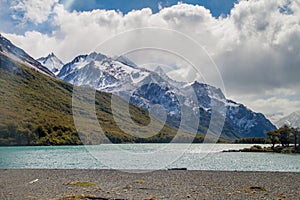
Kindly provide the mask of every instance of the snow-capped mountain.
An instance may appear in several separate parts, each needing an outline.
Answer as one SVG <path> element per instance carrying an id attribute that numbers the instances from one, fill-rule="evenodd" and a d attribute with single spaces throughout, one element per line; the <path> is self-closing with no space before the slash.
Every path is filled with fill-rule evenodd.
<path id="1" fill-rule="evenodd" d="M 125 64 L 124 59 L 115 58 L 115 59 L 107 57 L 105 55 L 94 53 L 89 54 L 91 55 L 82 55 L 77 57 L 71 62 L 67 64 L 63 67 L 58 75 L 58 77 L 66 81 L 75 85 L 85 85 L 90 86 L 98 90 L 106 91 L 110 92 L 114 92 L 118 91 L 118 87 L 121 90 L 127 89 L 130 90 L 135 82 L 139 82 L 141 80 L 145 77 L 149 75 L 149 71 L 141 69 L 134 65 Z"/>
<path id="2" fill-rule="evenodd" d="M 284 117 L 285 117 L 285 114 L 282 112 L 276 112 L 274 113 L 266 114 L 266 116 L 272 123 L 276 125 L 277 121 L 278 121 Z"/>
<path id="3" fill-rule="evenodd" d="M 172 79 L 158 66 L 154 72 L 138 66 L 128 59 L 124 57 L 110 57 L 94 52 L 88 55 L 81 55 L 77 57 L 72 61 L 63 66 L 58 76 L 61 79 L 77 86 L 89 86 L 98 90 L 109 92 L 119 95 L 126 99 L 133 104 L 146 109 L 150 110 L 153 105 L 159 105 L 163 107 L 167 113 L 168 117 L 167 123 L 175 128 L 180 125 L 182 106 L 188 109 L 198 117 L 200 113 L 200 119 L 199 132 L 204 131 L 208 128 L 213 107 L 220 107 L 224 106 L 226 109 L 218 111 L 220 115 L 226 117 L 223 133 L 226 138 L 251 137 L 265 137 L 265 132 L 277 128 L 262 114 L 253 112 L 243 105 L 230 100 L 227 100 L 221 90 L 212 86 L 203 83 L 195 82 L 190 83 L 178 82 Z"/>
<path id="4" fill-rule="evenodd" d="M 56 75 L 57 75 L 63 66 L 64 64 L 54 53 L 50 53 L 48 56 L 44 57 L 42 57 L 36 60 L 38 61 L 44 66 L 46 67 L 52 72 Z"/>
<path id="5" fill-rule="evenodd" d="M 47 75 L 50 76 L 54 77 L 55 76 L 53 73 L 40 63 L 30 56 L 23 50 L 17 47 L 13 44 L 7 39 L 0 34 L 0 52 L 1 52 L 7 56 L 24 64 L 28 66 L 29 67 L 33 68 L 38 71 Z"/>
<path id="6" fill-rule="evenodd" d="M 283 126 L 283 125 L 287 125 L 295 128 L 299 128 L 300 126 L 300 111 L 296 111 L 285 117 L 284 117 L 276 122 L 277 127 L 279 128 Z"/>

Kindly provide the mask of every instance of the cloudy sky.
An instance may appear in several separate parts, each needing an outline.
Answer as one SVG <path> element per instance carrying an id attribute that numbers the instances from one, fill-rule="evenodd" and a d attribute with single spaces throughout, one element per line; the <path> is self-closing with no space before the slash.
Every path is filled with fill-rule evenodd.
<path id="1" fill-rule="evenodd" d="M 43 56 L 53 52 L 65 62 L 69 61 L 79 54 L 87 54 L 100 43 L 105 41 L 115 35 L 138 28 L 153 27 L 174 30 L 186 36 L 202 46 L 216 65 L 222 78 L 227 97 L 244 104 L 255 111 L 269 115 L 274 114 L 285 115 L 300 109 L 300 2 L 296 0 L 203 0 L 199 1 L 193 0 L 180 1 L 172 0 L 163 1 L 151 0 L 84 0 L 0 0 L 0 32 L 14 43 L 22 48 L 36 58 Z M 194 56 L 197 50 L 191 45 L 187 52 Z M 149 38 L 154 41 L 156 37 L 150 34 Z"/>

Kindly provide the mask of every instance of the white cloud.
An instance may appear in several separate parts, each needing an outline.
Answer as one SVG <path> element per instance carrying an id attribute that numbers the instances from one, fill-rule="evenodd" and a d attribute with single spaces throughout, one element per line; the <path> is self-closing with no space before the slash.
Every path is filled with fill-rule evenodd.
<path id="1" fill-rule="evenodd" d="M 19 13 L 18 14 L 13 16 L 15 19 L 19 19 L 23 21 L 23 22 L 30 21 L 37 24 L 45 21 L 49 18 L 48 17 L 52 11 L 52 7 L 57 3 L 58 3 L 58 0 L 14 0 L 13 3 L 15 5 L 10 8 L 15 11 Z M 23 16 L 20 16 L 20 13 L 23 13 Z"/>
<path id="2" fill-rule="evenodd" d="M 299 76 L 300 72 L 300 5 L 299 1 L 279 0 L 257 0 L 247 1 L 241 0 L 232 10 L 229 16 L 217 19 L 212 16 L 210 11 L 201 6 L 181 4 L 162 9 L 154 15 L 150 9 L 144 9 L 131 12 L 125 15 L 117 11 L 99 10 L 84 12 L 67 12 L 61 4 L 55 4 L 58 0 L 52 0 L 42 6 L 41 2 L 45 3 L 45 1 L 22 0 L 17 8 L 25 12 L 24 18 L 39 23 L 47 20 L 50 13 L 54 16 L 52 23 L 56 29 L 48 36 L 35 31 L 27 32 L 25 36 L 10 34 L 5 35 L 15 43 L 36 57 L 43 56 L 53 51 L 65 61 L 73 59 L 76 55 L 88 53 L 96 48 L 98 44 L 118 33 L 136 28 L 149 27 L 160 27 L 179 31 L 193 38 L 207 49 L 217 64 L 221 73 L 229 96 L 246 104 L 258 111 L 269 113 L 276 108 L 281 109 L 286 113 L 296 108 L 300 100 L 299 90 L 300 80 Z M 124 41 L 120 45 L 134 45 L 135 39 Z M 284 94 L 278 90 L 284 90 L 293 95 L 293 100 L 289 100 L 290 96 Z M 186 52 L 194 53 L 195 49 L 191 48 Z M 169 45 L 173 47 L 176 41 L 172 41 Z M 157 38 L 152 34 L 153 42 Z M 247 96 L 252 100 L 247 100 Z"/>
<path id="3" fill-rule="evenodd" d="M 252 101 L 246 101 L 248 106 L 253 107 L 255 107 L 256 112 L 257 111 L 262 112 L 268 116 L 271 116 L 271 120 L 273 120 L 273 122 L 277 122 L 280 118 L 298 110 L 299 110 L 300 105 L 300 101 L 287 99 L 286 98 L 270 97 L 272 98 L 264 99 L 256 99 Z M 276 114 L 277 115 L 273 115 L 273 117 L 272 114 Z"/>
<path id="4" fill-rule="evenodd" d="M 88 53 L 97 44 L 118 33 L 136 28 L 149 27 L 158 27 L 171 29 L 179 31 L 194 37 L 195 38 L 199 35 L 198 39 L 202 45 L 202 43 L 207 46 L 214 43 L 213 36 L 210 29 L 218 26 L 217 21 L 204 7 L 184 4 L 180 4 L 167 8 L 162 9 L 159 13 L 155 14 L 152 13 L 151 9 L 147 8 L 140 10 L 130 12 L 125 15 L 119 12 L 111 10 L 95 10 L 87 12 L 67 12 L 62 5 L 57 4 L 54 8 L 52 14 L 54 15 L 52 23 L 53 26 L 58 28 L 50 36 L 46 35 L 40 35 L 41 39 L 49 37 L 53 38 L 61 43 L 59 48 L 66 48 L 61 57 L 66 60 L 73 58 L 77 53 Z M 24 37 L 18 37 L 14 36 L 14 39 L 19 38 L 16 42 L 22 46 L 26 50 L 34 55 L 37 55 L 39 51 L 25 47 L 30 47 L 26 43 L 31 42 L 31 39 Z M 48 49 L 52 48 L 52 43 L 49 48 L 46 42 L 43 48 Z M 41 19 L 42 18 L 50 14 L 40 15 Z M 28 32 L 26 35 L 30 35 Z"/>
<path id="5" fill-rule="evenodd" d="M 249 89 L 257 90 L 275 87 L 285 87 L 290 84 L 298 83 L 299 78 L 294 75 L 300 73 L 298 65 L 300 61 L 299 57 L 300 53 L 300 47 L 299 42 L 294 42 L 300 40 L 300 28 L 299 21 L 300 17 L 298 13 L 300 5 L 294 2 L 290 4 L 286 3 L 290 1 L 281 0 L 259 1 L 255 0 L 253 1 L 242 1 L 233 8 L 229 17 L 233 25 L 231 34 L 235 40 L 224 40 L 220 47 L 229 47 L 229 51 L 221 51 L 217 59 L 222 67 L 222 72 L 226 79 L 231 79 L 230 88 L 242 90 L 249 93 Z M 291 12 L 285 13 L 280 12 L 280 8 L 284 5 L 287 6 Z M 246 83 L 238 88 L 232 86 L 239 83 Z"/>

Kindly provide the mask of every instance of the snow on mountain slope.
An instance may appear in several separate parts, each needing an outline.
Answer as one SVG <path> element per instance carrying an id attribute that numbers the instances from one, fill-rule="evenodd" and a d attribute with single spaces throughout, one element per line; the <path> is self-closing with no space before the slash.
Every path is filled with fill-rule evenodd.
<path id="1" fill-rule="evenodd" d="M 24 64 L 28 66 L 29 67 L 36 69 L 36 70 L 49 76 L 55 77 L 55 75 L 49 70 L 40 63 L 30 56 L 23 50 L 17 47 L 13 44 L 7 39 L 0 34 L 0 52 L 1 52 L 7 56 Z"/>
<path id="2" fill-rule="evenodd" d="M 98 90 L 101 90 L 109 92 L 115 92 L 122 88 L 122 91 L 126 89 L 131 90 L 136 83 L 143 81 L 144 78 L 148 76 L 150 72 L 141 68 L 137 68 L 134 64 L 127 65 L 123 58 L 122 62 L 117 59 L 109 58 L 102 54 L 98 54 L 94 52 L 88 55 L 82 55 L 77 57 L 71 62 L 67 64 L 63 67 L 58 75 L 58 77 L 66 81 L 75 85 L 84 85 L 92 87 Z"/>
<path id="3" fill-rule="evenodd" d="M 283 126 L 283 125 L 287 125 L 295 128 L 299 128 L 300 126 L 300 111 L 296 111 L 285 117 L 284 117 L 276 122 L 277 127 L 279 128 Z"/>
<path id="4" fill-rule="evenodd" d="M 45 57 L 42 57 L 36 60 L 38 61 L 44 66 L 46 67 L 52 72 L 56 75 L 57 75 L 63 66 L 65 64 L 55 55 L 53 54 L 55 53 L 52 53 Z"/>
<path id="5" fill-rule="evenodd" d="M 260 113 L 254 113 L 243 105 L 230 100 L 227 100 L 221 90 L 212 86 L 203 83 L 195 82 L 190 83 L 178 82 L 168 77 L 163 70 L 158 66 L 154 72 L 138 66 L 128 59 L 124 57 L 116 57 L 112 58 L 94 52 L 88 55 L 80 55 L 68 64 L 64 65 L 57 77 L 68 82 L 80 86 L 89 86 L 96 89 L 113 93 L 121 96 L 135 105 L 148 109 L 157 104 L 163 107 L 167 113 L 172 119 L 169 125 L 175 126 L 180 123 L 182 106 L 186 107 L 196 115 L 202 114 L 200 118 L 201 125 L 208 127 L 207 121 L 210 120 L 212 109 L 218 107 L 225 107 L 226 109 L 222 110 L 218 110 L 219 114 L 226 117 L 224 128 L 229 134 L 228 138 L 247 137 L 265 137 L 265 132 L 277 128 Z"/>

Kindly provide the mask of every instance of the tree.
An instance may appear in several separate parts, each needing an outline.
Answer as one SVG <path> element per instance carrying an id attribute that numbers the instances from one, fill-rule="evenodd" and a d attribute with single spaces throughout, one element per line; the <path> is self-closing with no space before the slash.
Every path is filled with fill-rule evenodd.
<path id="1" fill-rule="evenodd" d="M 275 131 L 271 131 L 267 133 L 267 134 L 270 139 L 272 146 L 273 151 L 275 147 L 275 144 L 279 143 L 279 138 L 280 134 L 278 130 L 273 130 Z"/>
<path id="2" fill-rule="evenodd" d="M 268 137 L 269 137 L 272 144 L 272 148 L 274 151 L 275 147 L 276 142 L 277 143 L 281 143 L 282 147 L 289 147 L 290 143 L 294 143 L 294 152 L 296 153 L 300 153 L 300 128 L 295 128 L 285 125 L 283 126 L 277 130 L 271 131 L 267 133 Z M 285 148 L 281 148 L 283 149 Z"/>
<path id="3" fill-rule="evenodd" d="M 285 125 L 278 130 L 280 134 L 280 141 L 283 147 L 287 146 L 288 147 L 290 143 L 290 135 L 292 131 L 293 133 L 293 128 L 288 127 L 290 126 Z"/>

